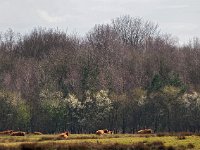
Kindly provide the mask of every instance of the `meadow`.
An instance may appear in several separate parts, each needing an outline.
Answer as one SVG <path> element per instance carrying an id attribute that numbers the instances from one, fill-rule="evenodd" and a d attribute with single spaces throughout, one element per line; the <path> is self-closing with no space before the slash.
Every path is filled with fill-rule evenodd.
<path id="1" fill-rule="evenodd" d="M 155 149 L 164 150 L 185 150 L 189 149 L 198 150 L 200 149 L 200 136 L 196 135 L 175 135 L 159 134 L 157 135 L 153 134 L 149 135 L 127 134 L 119 134 L 107 135 L 105 134 L 100 136 L 93 134 L 70 134 L 68 138 L 64 140 L 57 139 L 57 134 L 41 135 L 31 135 L 27 134 L 27 135 L 21 137 L 17 136 L 1 135 L 0 138 L 0 149 L 5 150 L 35 149 L 40 150 L 40 149 L 53 150 L 57 150 L 68 149 L 73 150 L 84 149 L 84 150 L 88 149 L 95 150 L 97 149 L 116 150 L 114 149 L 121 150 L 131 149 L 136 150 L 151 150 Z"/>

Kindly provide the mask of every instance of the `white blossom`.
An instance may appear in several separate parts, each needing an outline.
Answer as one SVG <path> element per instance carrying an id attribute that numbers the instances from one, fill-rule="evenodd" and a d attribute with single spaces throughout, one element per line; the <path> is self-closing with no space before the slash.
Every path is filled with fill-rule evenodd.
<path id="1" fill-rule="evenodd" d="M 187 108 L 188 107 L 191 105 L 195 105 L 196 107 L 200 107 L 200 94 L 196 92 L 194 92 L 190 94 L 188 93 L 184 94 L 182 97 L 183 102 Z"/>
<path id="2" fill-rule="evenodd" d="M 78 109 L 82 108 L 82 104 L 81 103 L 78 99 L 79 98 L 75 98 L 77 97 L 73 94 L 69 94 L 67 98 L 64 100 L 68 103 L 69 107 L 73 108 L 77 108 Z"/>

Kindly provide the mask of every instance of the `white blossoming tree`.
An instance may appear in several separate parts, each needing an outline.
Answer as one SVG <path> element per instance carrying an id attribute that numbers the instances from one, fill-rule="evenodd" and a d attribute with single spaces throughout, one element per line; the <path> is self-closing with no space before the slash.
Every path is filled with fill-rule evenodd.
<path id="1" fill-rule="evenodd" d="M 67 128 L 72 132 L 76 132 L 80 130 L 79 123 L 80 118 L 81 114 L 80 116 L 83 107 L 82 104 L 74 94 L 69 94 L 67 98 L 65 98 L 66 108 L 66 118 L 64 119 L 67 119 Z"/>
<path id="2" fill-rule="evenodd" d="M 112 107 L 112 103 L 108 96 L 108 91 L 102 90 L 100 90 L 100 91 L 93 94 L 91 92 L 87 91 L 86 96 L 86 100 L 83 102 L 82 107 L 82 116 L 80 120 L 80 123 L 83 127 L 84 130 L 87 126 L 87 128 L 90 132 L 94 132 L 97 128 L 106 128 L 106 125 L 103 123 L 106 123 L 109 118 L 109 112 L 111 111 Z"/>
<path id="3" fill-rule="evenodd" d="M 194 91 L 190 93 L 185 93 L 181 98 L 184 108 L 186 116 L 185 114 L 185 116 L 181 116 L 183 117 L 185 122 L 184 123 L 186 128 L 189 127 L 194 130 L 192 131 L 195 132 L 197 131 L 194 129 L 198 129 L 200 128 L 199 124 L 200 126 L 200 93 L 198 93 Z"/>

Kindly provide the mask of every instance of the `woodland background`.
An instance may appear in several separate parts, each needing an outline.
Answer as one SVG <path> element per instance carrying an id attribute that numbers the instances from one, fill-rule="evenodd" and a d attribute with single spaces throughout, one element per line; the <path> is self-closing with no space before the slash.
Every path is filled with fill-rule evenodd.
<path id="1" fill-rule="evenodd" d="M 151 128 L 156 132 L 171 132 L 186 131 L 199 132 L 200 128 L 200 39 L 195 38 L 184 45 L 179 46 L 176 39 L 167 34 L 163 34 L 155 23 L 138 18 L 134 18 L 129 16 L 122 16 L 112 20 L 112 23 L 95 25 L 85 36 L 79 36 L 76 34 L 68 34 L 58 29 L 34 28 L 32 32 L 25 35 L 21 35 L 10 30 L 0 34 L 0 130 L 10 129 L 28 131 L 40 131 L 46 133 L 52 133 L 69 130 L 72 133 L 93 133 L 98 129 L 102 129 L 107 128 L 116 132 L 131 133 L 143 128 Z"/>

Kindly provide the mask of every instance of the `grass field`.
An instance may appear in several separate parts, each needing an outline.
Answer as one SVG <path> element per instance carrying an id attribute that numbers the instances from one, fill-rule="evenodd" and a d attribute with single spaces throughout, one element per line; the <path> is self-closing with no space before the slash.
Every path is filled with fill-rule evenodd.
<path id="1" fill-rule="evenodd" d="M 181 150 L 188 149 L 200 150 L 200 136 L 190 135 L 192 136 L 182 136 L 185 138 L 179 138 L 176 136 L 166 136 L 146 135 L 126 134 L 122 134 L 106 135 L 98 136 L 94 134 L 70 134 L 67 140 L 58 140 L 56 135 L 27 135 L 23 137 L 17 137 L 6 135 L 0 136 L 0 149 L 4 150 L 9 149 L 53 149 L 51 150 L 58 149 L 72 149 L 70 150 L 77 149 L 119 149 L 139 149 L 143 150 L 154 149 L 177 149 Z"/>

